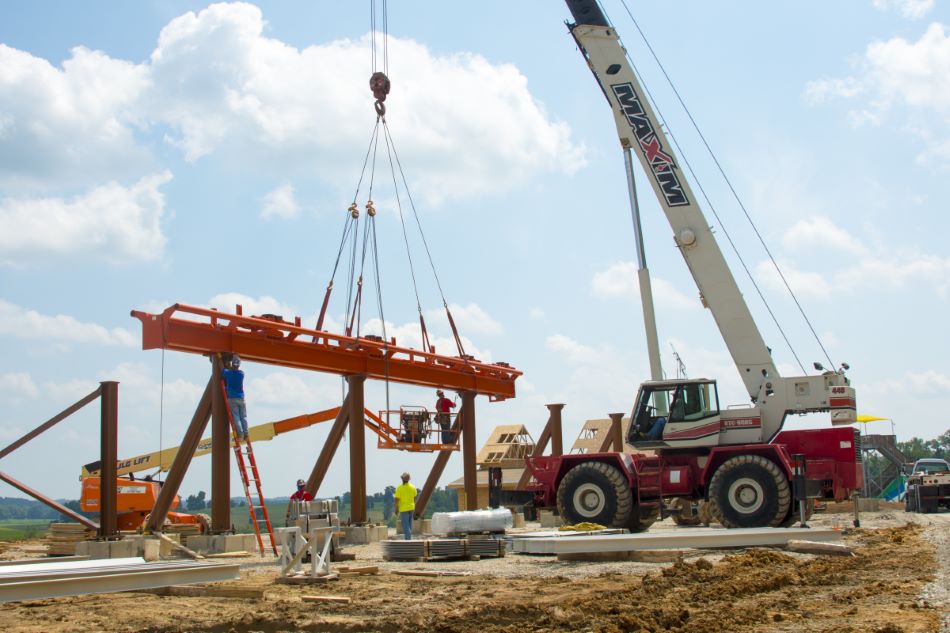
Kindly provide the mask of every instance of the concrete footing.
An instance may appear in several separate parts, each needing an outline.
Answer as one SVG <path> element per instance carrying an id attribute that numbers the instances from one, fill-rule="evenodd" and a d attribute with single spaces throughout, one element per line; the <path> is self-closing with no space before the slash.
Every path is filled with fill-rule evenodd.
<path id="1" fill-rule="evenodd" d="M 76 556 L 87 556 L 93 559 L 128 558 L 139 556 L 135 542 L 131 540 L 121 540 L 117 541 L 82 541 L 76 544 Z"/>
<path id="2" fill-rule="evenodd" d="M 258 547 L 256 536 L 252 534 L 221 534 L 219 535 L 197 535 L 189 536 L 186 540 L 186 546 L 199 553 L 225 553 L 242 551 L 253 552 L 257 551 Z"/>
<path id="3" fill-rule="evenodd" d="M 525 518 L 524 513 L 516 511 L 512 513 L 513 519 L 513 528 L 525 528 Z"/>
<path id="4" fill-rule="evenodd" d="M 388 527 L 384 525 L 358 525 L 356 526 L 347 526 L 342 528 L 342 538 L 344 543 L 348 545 L 359 545 L 386 540 L 388 536 Z"/>
<path id="5" fill-rule="evenodd" d="M 538 514 L 541 528 L 557 528 L 564 524 L 561 517 L 557 515 L 551 510 L 541 509 Z"/>
<path id="6" fill-rule="evenodd" d="M 420 537 L 425 534 L 431 534 L 431 519 L 413 519 L 413 526 L 412 530 L 414 538 Z M 403 531 L 401 523 L 397 517 L 396 530 L 396 535 L 402 535 Z"/>

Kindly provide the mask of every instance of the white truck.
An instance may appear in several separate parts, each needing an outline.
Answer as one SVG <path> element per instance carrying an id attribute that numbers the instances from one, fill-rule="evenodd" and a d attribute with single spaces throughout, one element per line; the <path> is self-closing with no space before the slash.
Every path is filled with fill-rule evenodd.
<path id="1" fill-rule="evenodd" d="M 918 459 L 914 464 L 911 474 L 907 477 L 905 493 L 905 511 L 910 512 L 929 513 L 938 512 L 941 508 L 950 510 L 950 463 L 943 459 L 934 458 Z"/>

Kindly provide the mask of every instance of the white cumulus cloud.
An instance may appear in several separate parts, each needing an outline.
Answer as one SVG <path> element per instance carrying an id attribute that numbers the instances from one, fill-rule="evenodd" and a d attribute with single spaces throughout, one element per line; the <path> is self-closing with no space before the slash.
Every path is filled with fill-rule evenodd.
<path id="1" fill-rule="evenodd" d="M 5 397 L 12 399 L 33 398 L 39 396 L 39 390 L 29 373 L 23 372 L 13 372 L 0 374 L 0 394 L 5 394 Z"/>
<path id="2" fill-rule="evenodd" d="M 33 310 L 29 310 L 0 299 L 0 336 L 5 336 L 23 339 L 37 339 L 62 342 L 135 347 L 141 342 L 131 331 L 122 328 L 114 328 L 110 329 L 94 323 L 83 322 L 71 316 L 59 314 L 54 316 L 44 315 Z"/>
<path id="3" fill-rule="evenodd" d="M 896 108 L 900 108 L 901 120 L 908 132 L 920 138 L 926 149 L 917 159 L 922 160 L 935 157 L 945 160 L 950 159 L 950 119 L 946 116 L 950 108 L 950 39 L 944 25 L 935 22 L 915 41 L 899 37 L 870 43 L 862 56 L 855 63 L 854 73 L 850 76 L 817 80 L 807 83 L 805 91 L 805 98 L 815 104 L 832 98 L 859 99 L 862 105 L 849 112 L 848 119 L 854 125 L 881 125 L 890 120 Z"/>
<path id="4" fill-rule="evenodd" d="M 454 303 L 449 305 L 452 317 L 460 333 L 469 333 L 493 335 L 503 333 L 503 326 L 477 304 L 473 303 L 464 306 Z M 433 324 L 441 325 L 446 330 L 450 329 L 444 308 L 426 311 L 427 326 Z"/>
<path id="5" fill-rule="evenodd" d="M 827 217 L 817 216 L 804 220 L 800 220 L 786 231 L 782 237 L 782 243 L 785 248 L 791 251 L 810 249 L 814 251 L 821 251 L 827 248 L 833 249 L 834 251 L 853 255 L 863 255 L 867 253 L 867 248 L 856 238 L 852 234 L 836 225 Z"/>
<path id="6" fill-rule="evenodd" d="M 5 143 L 0 156 L 0 189 L 7 191 L 26 190 L 36 187 L 45 188 L 51 180 L 59 184 L 86 184 L 90 178 L 97 181 L 142 173 L 149 163 L 146 152 L 135 139 L 135 127 L 142 117 L 137 105 L 149 82 L 147 67 L 112 58 L 101 52 L 77 46 L 59 68 L 29 53 L 0 44 L 0 137 Z"/>
<path id="7" fill-rule="evenodd" d="M 328 183 L 350 187 L 355 165 L 361 164 L 375 118 L 365 68 L 371 49 L 371 38 L 332 41 L 298 48 L 266 35 L 263 12 L 252 3 L 219 3 L 173 18 L 162 30 L 148 60 L 137 64 L 78 46 L 60 67 L 23 51 L 0 45 L 0 134 L 15 152 L 4 152 L 0 161 L 0 184 L 47 186 L 76 171 L 86 182 L 110 179 L 157 160 L 142 137 L 161 137 L 191 162 L 217 157 L 273 174 L 314 174 Z M 469 195 L 504 191 L 542 172 L 571 173 L 584 164 L 584 148 L 572 140 L 568 125 L 551 117 L 529 90 L 526 77 L 512 64 L 496 64 L 471 53 L 436 53 L 414 40 L 390 35 L 388 46 L 393 89 L 387 102 L 389 128 L 416 195 L 434 202 Z"/>
<path id="8" fill-rule="evenodd" d="M 591 282 L 592 291 L 595 296 L 606 299 L 613 298 L 633 298 L 638 299 L 640 295 L 637 264 L 631 262 L 617 262 L 606 269 L 595 273 Z M 655 303 L 679 310 L 695 309 L 701 306 L 699 299 L 690 297 L 676 289 L 673 285 L 664 279 L 656 277 L 651 277 L 651 286 Z"/>
<path id="9" fill-rule="evenodd" d="M 166 241 L 161 225 L 165 207 L 165 199 L 159 188 L 171 180 L 172 174 L 166 171 L 140 180 L 129 188 L 115 183 L 99 186 L 82 195 L 67 199 L 56 197 L 17 197 L 0 199 L 0 263 L 18 265 L 56 257 L 77 256 L 91 256 L 115 263 L 156 259 L 162 254 Z"/>
<path id="10" fill-rule="evenodd" d="M 297 217 L 300 211 L 300 206 L 296 201 L 294 195 L 294 187 L 288 183 L 280 186 L 265 195 L 261 200 L 261 205 L 260 218 L 267 220 L 274 218 L 291 219 Z"/>
<path id="11" fill-rule="evenodd" d="M 209 306 L 228 313 L 234 313 L 237 305 L 241 305 L 243 314 L 247 316 L 266 314 L 274 314 L 282 316 L 286 321 L 293 321 L 294 317 L 298 315 L 295 309 L 273 297 L 265 295 L 257 298 L 239 293 L 232 292 L 230 293 L 223 293 L 213 296 L 209 301 Z"/>
<path id="12" fill-rule="evenodd" d="M 872 0 L 874 8 L 884 11 L 894 9 L 898 10 L 904 17 L 915 19 L 921 18 L 931 11 L 935 6 L 937 0 Z"/>

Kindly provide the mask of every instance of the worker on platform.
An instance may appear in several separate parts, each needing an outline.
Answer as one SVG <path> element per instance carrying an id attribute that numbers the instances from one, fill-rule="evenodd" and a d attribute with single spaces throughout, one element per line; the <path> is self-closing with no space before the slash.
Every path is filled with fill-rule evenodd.
<path id="1" fill-rule="evenodd" d="M 230 368 L 226 367 L 222 370 L 222 377 L 225 383 L 227 399 L 233 421 L 237 430 L 238 439 L 246 439 L 248 434 L 248 427 L 244 389 L 244 373 L 240 368 L 240 358 L 236 354 L 231 357 Z"/>
<path id="2" fill-rule="evenodd" d="M 285 525 L 290 526 L 291 519 L 296 519 L 300 512 L 300 503 L 313 501 L 313 495 L 306 490 L 306 482 L 302 479 L 298 479 L 296 483 L 297 490 L 290 497 L 285 518 Z"/>
<path id="3" fill-rule="evenodd" d="M 417 490 L 413 485 L 409 483 L 410 477 L 409 473 L 405 472 L 401 476 L 402 484 L 396 488 L 394 495 L 398 514 L 402 525 L 405 540 L 412 540 L 412 526 Z"/>
<path id="4" fill-rule="evenodd" d="M 442 390 L 437 390 L 437 401 L 435 406 L 436 410 L 436 420 L 441 428 L 442 444 L 448 444 L 453 443 L 453 439 L 451 429 L 450 410 L 455 407 L 455 403 L 447 398 Z"/>

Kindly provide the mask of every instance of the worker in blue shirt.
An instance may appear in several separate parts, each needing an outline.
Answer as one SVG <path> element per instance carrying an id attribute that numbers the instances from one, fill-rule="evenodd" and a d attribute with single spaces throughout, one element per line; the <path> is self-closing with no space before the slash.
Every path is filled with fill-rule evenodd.
<path id="1" fill-rule="evenodd" d="M 230 368 L 226 367 L 222 370 L 222 377 L 225 383 L 228 404 L 233 419 L 237 428 L 238 437 L 242 439 L 246 438 L 248 433 L 248 426 L 243 384 L 244 380 L 244 372 L 240 370 L 240 358 L 236 355 L 232 355 Z"/>

